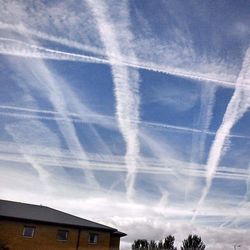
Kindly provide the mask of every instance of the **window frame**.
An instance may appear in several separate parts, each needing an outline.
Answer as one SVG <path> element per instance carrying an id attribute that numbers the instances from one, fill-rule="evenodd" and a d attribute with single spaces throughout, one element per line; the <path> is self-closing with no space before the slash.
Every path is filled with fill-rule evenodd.
<path id="1" fill-rule="evenodd" d="M 91 233 L 90 231 L 89 235 L 88 244 L 95 245 L 99 242 L 98 241 L 99 234 L 95 233 Z M 96 241 L 95 242 L 91 242 L 91 240 L 90 242 L 91 236 L 95 236 L 96 237 Z"/>
<path id="2" fill-rule="evenodd" d="M 34 238 L 35 232 L 36 227 L 34 226 L 32 226 L 24 225 L 23 229 L 22 236 L 26 238 Z M 32 235 L 30 236 L 25 235 L 25 230 L 26 228 L 29 229 L 27 228 L 32 229 Z"/>
<path id="3" fill-rule="evenodd" d="M 68 241 L 69 237 L 69 230 L 65 229 L 58 229 L 57 232 L 57 236 L 56 237 L 57 241 L 61 241 L 64 242 Z M 66 234 L 66 239 L 60 239 L 58 238 L 59 234 L 59 232 L 65 232 Z"/>

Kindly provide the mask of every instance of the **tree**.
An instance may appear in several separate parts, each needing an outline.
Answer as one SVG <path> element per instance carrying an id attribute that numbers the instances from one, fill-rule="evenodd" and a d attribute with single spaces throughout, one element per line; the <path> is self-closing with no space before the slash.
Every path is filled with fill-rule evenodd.
<path id="1" fill-rule="evenodd" d="M 147 240 L 143 239 L 145 240 L 141 240 L 141 249 L 144 250 L 148 250 L 148 248 L 149 244 Z"/>
<path id="2" fill-rule="evenodd" d="M 169 235 L 164 239 L 163 248 L 165 250 L 177 250 L 176 246 L 175 248 L 174 245 L 175 237 L 171 235 Z"/>
<path id="3" fill-rule="evenodd" d="M 149 244 L 149 250 L 157 250 L 157 243 L 153 240 L 151 240 Z"/>
<path id="4" fill-rule="evenodd" d="M 175 237 L 171 235 L 169 235 L 163 240 L 165 241 L 160 240 L 158 243 L 158 244 L 153 240 L 152 239 L 149 243 L 147 240 L 143 239 L 141 239 L 135 240 L 133 244 L 132 245 L 132 250 L 177 250 L 176 246 L 175 248 L 174 245 Z"/>
<path id="5" fill-rule="evenodd" d="M 143 239 L 138 239 L 137 241 L 136 239 L 132 245 L 132 250 L 148 250 L 149 248 L 149 244 L 147 240 Z"/>
<path id="6" fill-rule="evenodd" d="M 140 240 L 135 240 L 133 244 L 132 245 L 132 250 L 139 250 L 140 248 Z"/>
<path id="7" fill-rule="evenodd" d="M 181 250 L 204 250 L 206 246 L 205 245 L 201 239 L 201 237 L 199 237 L 196 235 L 189 235 L 188 238 L 183 241 L 183 247 L 182 245 Z"/>
<path id="8" fill-rule="evenodd" d="M 158 243 L 158 245 L 157 249 L 159 250 L 163 250 L 163 243 L 161 239 Z"/>

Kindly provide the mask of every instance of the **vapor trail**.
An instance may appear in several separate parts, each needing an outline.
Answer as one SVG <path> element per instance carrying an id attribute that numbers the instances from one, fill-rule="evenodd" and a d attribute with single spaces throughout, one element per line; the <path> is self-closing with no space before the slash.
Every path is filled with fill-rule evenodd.
<path id="1" fill-rule="evenodd" d="M 221 124 L 217 132 L 209 153 L 207 164 L 207 170 L 206 185 L 204 189 L 201 197 L 198 203 L 196 211 L 192 219 L 193 222 L 197 215 L 199 209 L 203 203 L 208 193 L 212 183 L 212 181 L 222 156 L 225 152 L 224 148 L 227 135 L 229 135 L 232 128 L 243 116 L 247 112 L 250 107 L 250 96 L 249 91 L 241 87 L 241 83 L 248 84 L 246 85 L 250 86 L 250 46 L 246 52 L 240 72 L 236 82 L 236 85 L 234 93 L 227 107 Z"/>
<path id="2" fill-rule="evenodd" d="M 51 110 L 46 110 L 31 108 L 21 107 L 6 105 L 0 105 L 0 110 L 11 111 L 11 112 L 6 112 L 0 111 L 1 115 L 17 117 L 30 118 L 38 119 L 64 121 L 66 119 L 61 116 L 63 115 L 63 114 L 57 111 Z M 109 128 L 116 129 L 115 121 L 114 117 L 105 115 L 98 114 L 92 111 L 86 112 L 86 109 L 83 116 L 81 113 L 69 112 L 66 113 L 68 117 L 66 120 L 72 121 L 73 122 L 95 124 L 101 125 Z M 13 112 L 14 111 L 18 111 L 18 113 Z"/>
<path id="3" fill-rule="evenodd" d="M 9 161 L 13 161 L 15 162 L 17 156 L 19 155 L 19 159 L 17 162 L 29 163 L 34 169 L 38 174 L 39 178 L 45 189 L 48 193 L 51 189 L 51 186 L 49 182 L 50 172 L 45 169 L 43 164 L 38 160 L 36 156 L 32 155 L 30 150 L 26 147 L 21 143 L 19 143 L 23 141 L 23 137 L 32 139 L 25 124 L 24 125 L 22 122 L 17 125 L 16 124 L 8 126 L 5 127 L 6 130 L 16 143 L 17 145 L 15 152 L 11 154 L 9 153 L 6 154 L 6 161 L 8 161 L 7 157 L 8 159 L 9 157 Z M 44 128 L 42 124 L 38 122 L 32 122 L 32 121 L 29 123 L 33 130 L 31 134 L 36 133 L 37 129 L 39 132 L 44 130 Z M 2 153 L 3 149 L 0 152 L 0 159 L 4 159 L 5 154 Z M 46 128 L 45 130 L 49 136 L 53 137 L 53 134 L 49 133 L 49 132 Z M 19 130 L 17 132 L 17 126 Z M 5 150 L 8 148 L 6 146 Z"/>
<path id="4" fill-rule="evenodd" d="M 32 88 L 36 88 L 40 91 L 41 95 L 44 95 L 50 101 L 53 106 L 55 110 L 62 114 L 60 116 L 66 121 L 63 123 L 58 123 L 58 127 L 64 138 L 67 145 L 73 152 L 77 152 L 87 159 L 86 153 L 80 142 L 73 123 L 68 118 L 67 105 L 62 90 L 62 85 L 64 85 L 64 81 L 57 75 L 53 74 L 42 60 L 38 60 L 31 63 L 28 61 L 24 61 L 27 66 L 27 72 L 28 70 L 27 78 L 28 78 L 27 82 Z M 86 164 L 85 175 L 86 181 L 91 186 L 95 188 L 99 188 L 99 185 L 94 176 L 88 168 L 88 164 Z M 67 91 L 67 97 L 72 96 L 69 88 Z M 67 87 L 66 84 L 64 89 Z M 34 82 L 34 77 L 36 81 Z"/>
<path id="5" fill-rule="evenodd" d="M 48 87 L 46 87 L 49 92 L 49 98 L 51 102 L 57 111 L 61 113 L 63 118 L 66 120 L 66 124 L 62 124 L 58 123 L 60 131 L 61 131 L 69 147 L 73 152 L 77 152 L 77 154 L 81 154 L 87 160 L 87 156 L 85 151 L 80 141 L 79 140 L 77 133 L 74 126 L 72 122 L 68 120 L 67 109 L 63 94 L 61 90 L 56 83 L 51 73 L 46 66 L 42 64 L 40 67 L 42 70 L 38 73 L 42 72 L 46 75 L 45 80 L 46 83 Z M 95 177 L 89 168 L 88 164 L 85 165 L 86 169 L 85 170 L 86 180 L 91 186 L 95 188 L 99 188 L 99 185 L 95 178 Z M 68 88 L 67 93 L 70 97 L 70 91 Z M 62 79 L 61 81 L 61 86 L 62 84 Z"/>
<path id="6" fill-rule="evenodd" d="M 246 206 L 247 207 L 249 202 L 250 194 L 250 163 L 249 166 L 247 170 L 245 171 L 248 172 L 248 178 L 246 180 L 246 191 L 242 201 L 238 204 L 239 205 L 237 206 L 241 208 Z M 235 213 L 235 217 L 228 219 L 222 224 L 221 223 L 220 228 L 222 228 L 226 226 L 230 226 L 236 224 L 239 219 Z"/>
<path id="7" fill-rule="evenodd" d="M 12 112 L 6 112 L 0 111 L 0 115 L 20 118 L 27 119 L 49 120 L 53 120 L 63 122 L 68 121 L 78 123 L 85 123 L 101 125 L 113 129 L 117 129 L 117 126 L 115 124 L 116 118 L 111 116 L 98 114 L 92 113 L 94 114 L 86 114 L 82 115 L 77 113 L 67 112 L 67 118 L 61 116 L 63 114 L 57 111 L 36 109 L 32 108 L 27 108 L 12 106 L 4 105 L 0 105 L 0 110 L 6 110 Z M 134 119 L 130 122 L 136 123 L 143 127 L 147 127 L 160 130 L 167 130 L 172 131 L 178 133 L 195 133 L 203 135 L 204 134 L 212 136 L 216 134 L 214 131 L 204 130 L 186 127 L 167 124 L 134 120 Z M 230 134 L 226 136 L 229 138 L 235 138 L 250 139 L 250 137 L 248 136 L 234 134 Z M 12 111 L 22 111 L 20 112 L 14 112 Z"/>
<path id="8" fill-rule="evenodd" d="M 199 162 L 203 160 L 204 154 L 204 150 L 206 139 L 207 133 L 205 132 L 209 130 L 209 129 L 213 114 L 213 109 L 215 98 L 216 90 L 216 86 L 214 85 L 204 85 L 206 86 L 202 86 L 201 95 L 201 106 L 199 120 L 199 126 L 203 132 L 201 134 L 198 139 L 197 144 L 196 141 L 194 147 L 198 148 L 198 152 L 196 152 L 198 157 Z"/>
<path id="9" fill-rule="evenodd" d="M 19 148 L 22 148 L 22 153 L 33 159 L 39 164 L 43 166 L 49 166 L 75 168 L 85 169 L 86 164 L 90 164 L 92 170 L 127 172 L 127 170 L 123 156 L 118 156 L 88 153 L 88 159 L 84 158 L 83 156 L 68 150 L 64 150 L 53 147 L 46 147 L 38 145 L 31 145 L 20 143 L 0 142 L 0 160 L 8 162 L 25 163 L 25 159 L 18 152 Z M 207 176 L 203 165 L 198 164 L 184 165 L 189 167 L 183 167 L 183 162 L 181 161 L 161 157 L 161 161 L 157 160 L 154 158 L 139 157 L 138 162 L 137 173 L 153 174 L 158 175 L 173 175 L 183 177 L 190 175 L 204 178 Z M 214 178 L 236 180 L 245 180 L 249 178 L 249 171 L 245 169 L 234 168 L 230 167 L 224 167 L 220 166 Z"/>
<path id="10" fill-rule="evenodd" d="M 103 55 L 103 50 L 89 45 L 85 45 L 79 42 L 70 40 L 66 38 L 57 36 L 34 30 L 31 29 L 26 27 L 22 24 L 18 24 L 14 25 L 6 23 L 4 23 L 0 21 L 0 29 L 6 29 L 11 31 L 14 32 L 22 34 L 24 33 L 32 36 L 38 38 L 52 42 L 55 42 L 62 45 L 69 46 L 67 47 L 78 49 L 83 51 L 90 52 L 101 55 Z"/>
<path id="11" fill-rule="evenodd" d="M 14 39 L 0 37 L 1 42 L 2 41 L 6 43 L 4 43 L 0 44 L 0 53 L 6 55 L 11 55 L 23 57 L 38 58 L 55 60 L 72 61 L 83 62 L 88 63 L 109 64 L 108 60 L 96 57 L 84 55 L 80 54 L 72 53 L 50 49 L 44 47 L 31 44 Z"/>
<path id="12" fill-rule="evenodd" d="M 127 168 L 123 160 L 118 161 L 106 160 L 108 161 L 101 160 L 98 156 L 94 155 L 90 155 L 91 161 L 87 161 L 83 158 L 67 157 L 62 156 L 64 155 L 53 155 L 51 151 L 49 155 L 36 153 L 36 155 L 26 148 L 20 152 L 4 152 L 7 150 L 0 150 L 0 161 L 10 162 L 17 163 L 24 163 L 28 162 L 38 171 L 40 179 L 44 182 L 45 186 L 49 183 L 46 182 L 49 175 L 43 168 L 43 166 L 53 166 L 59 168 L 72 168 L 85 170 L 86 163 L 90 166 L 93 171 L 123 172 L 127 172 Z M 202 167 L 198 168 L 192 167 L 185 167 L 178 171 L 179 166 L 175 166 L 170 164 L 167 166 L 165 162 L 153 163 L 153 162 L 141 159 L 141 163 L 137 165 L 136 173 L 141 173 L 153 175 L 172 175 L 186 178 L 185 177 L 189 175 L 196 177 L 206 178 L 206 173 Z M 218 172 L 215 174 L 214 178 L 222 179 L 237 180 L 242 180 L 244 181 L 248 179 L 248 171 L 239 171 L 238 169 L 230 168 L 220 168 Z M 20 148 L 23 146 L 20 144 Z M 109 157 L 112 159 L 112 156 Z"/>
<path id="13" fill-rule="evenodd" d="M 5 41 L 11 41 L 16 43 L 20 43 L 18 48 L 15 43 L 15 45 L 7 44 L 0 44 L 0 54 L 16 56 L 31 58 L 40 58 L 54 60 L 74 61 L 88 63 L 93 63 L 117 66 L 125 66 L 136 69 L 141 69 L 154 72 L 161 73 L 194 80 L 199 81 L 211 82 L 215 84 L 230 88 L 235 88 L 235 82 L 212 78 L 204 74 L 198 74 L 195 72 L 186 71 L 184 70 L 157 64 L 148 62 L 143 62 L 137 61 L 135 62 L 134 58 L 129 58 L 126 54 L 122 59 L 117 57 L 111 56 L 108 59 L 99 57 L 60 51 L 29 44 L 12 39 L 4 38 L 0 38 L 0 40 Z M 250 88 L 248 85 L 240 84 L 243 87 Z M 23 47 L 20 47 L 21 43 Z M 112 58 L 112 60 L 109 59 Z"/>
<path id="14" fill-rule="evenodd" d="M 208 135 L 207 131 L 209 131 L 209 127 L 212 119 L 214 102 L 216 90 L 216 85 L 211 85 L 205 84 L 201 86 L 201 91 L 200 102 L 201 100 L 200 109 L 198 122 L 197 126 L 202 129 L 200 129 L 200 133 L 193 133 L 192 140 L 192 149 L 190 163 L 194 162 L 202 163 L 204 160 L 204 155 L 205 145 L 206 139 Z M 191 178 L 188 178 L 187 185 L 185 191 L 185 200 L 187 200 L 190 189 L 192 182 Z"/>
<path id="15" fill-rule="evenodd" d="M 63 37 L 51 35 L 44 32 L 37 31 L 26 27 L 22 24 L 18 24 L 14 25 L 7 23 L 0 22 L 0 29 L 5 29 L 10 30 L 17 33 L 23 34 L 23 33 L 31 35 L 33 37 L 35 37 L 52 42 L 54 42 L 70 47 L 68 48 L 73 48 L 81 50 L 85 52 L 90 52 L 103 57 L 105 53 L 104 53 L 103 49 L 95 47 L 89 45 L 85 45 L 79 42 L 68 39 Z M 201 80 L 204 78 L 205 81 L 210 81 L 228 86 L 234 87 L 234 83 L 229 81 L 225 81 L 218 79 L 209 78 L 204 75 L 196 75 L 195 73 L 182 71 L 175 68 L 167 67 L 163 65 L 158 65 L 154 63 L 148 62 L 149 63 L 140 62 L 138 66 L 138 59 L 136 59 L 136 63 L 130 58 L 123 57 L 127 59 L 126 62 L 119 62 L 123 64 L 125 63 L 129 65 L 126 66 L 132 67 L 155 71 L 172 75 L 178 74 L 176 75 L 187 78 L 191 78 L 197 80 Z M 116 56 L 115 54 L 111 55 L 115 61 Z"/>
<path id="16" fill-rule="evenodd" d="M 123 42 L 122 47 L 127 49 L 127 54 L 136 59 L 136 57 L 133 51 L 129 46 L 127 40 L 119 41 L 119 36 L 116 32 L 117 28 L 111 19 L 108 9 L 104 2 L 97 2 L 89 0 L 87 2 L 91 10 L 96 21 L 96 24 L 100 34 L 101 39 L 105 47 L 107 56 L 112 66 L 112 72 L 115 89 L 114 89 L 116 100 L 116 115 L 119 127 L 126 144 L 126 152 L 125 159 L 128 172 L 126 180 L 127 195 L 128 199 L 132 197 L 135 178 L 137 160 L 139 153 L 138 125 L 130 121 L 133 119 L 140 120 L 139 109 L 140 98 L 139 97 L 139 74 L 134 70 L 127 68 L 125 64 L 121 66 L 116 64 L 117 62 L 123 62 L 124 58 L 121 51 L 120 42 Z M 126 34 L 127 39 L 132 43 L 132 34 L 129 30 L 128 24 L 125 19 L 124 31 Z M 115 60 L 112 55 L 117 55 Z"/>

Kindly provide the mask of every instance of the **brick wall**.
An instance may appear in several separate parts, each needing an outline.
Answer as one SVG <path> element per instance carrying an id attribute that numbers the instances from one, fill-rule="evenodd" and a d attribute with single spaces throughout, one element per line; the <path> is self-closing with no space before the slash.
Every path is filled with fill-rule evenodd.
<path id="1" fill-rule="evenodd" d="M 7 243 L 10 249 L 11 250 L 58 250 L 56 249 L 65 250 L 76 250 L 79 230 L 74 228 L 63 227 L 36 223 L 37 224 L 0 220 L 0 239 Z M 110 242 L 110 232 L 105 232 L 93 231 L 81 230 L 80 237 L 79 246 L 78 250 L 89 250 L 93 249 L 97 250 L 110 250 L 110 246 L 112 245 L 112 250 L 119 250 L 119 243 L 117 248 L 115 248 L 115 244 L 117 247 L 117 241 L 111 244 L 114 240 L 112 238 Z M 22 236 L 24 226 L 35 226 L 35 232 L 33 238 L 27 238 Z M 57 241 L 57 231 L 60 229 L 69 230 L 68 241 Z M 93 233 L 98 234 L 98 240 L 97 244 L 89 244 L 89 233 Z"/>
<path id="2" fill-rule="evenodd" d="M 79 250 L 88 250 L 92 249 L 99 250 L 109 250 L 110 238 L 110 233 L 101 233 L 97 231 L 85 231 L 81 230 L 80 239 Z M 94 233 L 98 235 L 98 244 L 89 244 L 88 241 L 89 237 L 89 233 Z"/>
<path id="3" fill-rule="evenodd" d="M 119 250 L 120 242 L 120 238 L 116 236 L 111 236 L 110 239 L 110 250 Z"/>

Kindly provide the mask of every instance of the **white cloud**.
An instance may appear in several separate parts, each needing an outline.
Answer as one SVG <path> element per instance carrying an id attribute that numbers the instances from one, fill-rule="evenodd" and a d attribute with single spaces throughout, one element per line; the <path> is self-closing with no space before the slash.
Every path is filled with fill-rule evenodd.
<path id="1" fill-rule="evenodd" d="M 190 109 L 197 103 L 199 96 L 199 94 L 196 88 L 194 88 L 185 85 L 177 86 L 173 84 L 167 83 L 169 84 L 164 84 L 163 86 L 153 87 L 152 92 L 149 97 L 149 102 L 155 102 L 164 106 L 167 106 L 176 110 L 176 112 L 182 112 L 186 111 Z"/>
<path id="2" fill-rule="evenodd" d="M 132 122 L 133 119 L 140 120 L 140 112 L 139 108 L 140 104 L 139 87 L 139 75 L 137 71 L 129 69 L 126 67 L 112 65 L 112 71 L 114 86 L 114 90 L 116 98 L 116 115 L 119 127 L 126 144 L 126 151 L 125 160 L 128 170 L 126 181 L 127 193 L 128 198 L 132 198 L 133 194 L 137 161 L 139 155 L 140 147 L 138 137 L 138 125 Z M 124 61 L 121 49 L 120 42 L 123 42 L 123 48 L 126 47 L 126 53 L 135 59 L 136 56 L 133 50 L 128 46 L 133 40 L 133 35 L 129 29 L 128 22 L 129 22 L 127 14 L 121 19 L 125 19 L 122 32 L 127 39 L 122 41 L 116 31 L 117 27 L 116 25 L 109 16 L 108 9 L 104 2 L 101 4 L 91 0 L 92 1 L 87 1 L 95 19 L 97 27 L 106 50 L 106 54 L 110 61 Z M 114 55 L 117 59 L 113 59 Z"/>
<path id="3" fill-rule="evenodd" d="M 200 234 L 211 250 L 230 249 L 236 242 L 241 244 L 244 250 L 250 244 L 247 232 L 242 229 L 233 230 L 227 227 L 246 227 L 249 219 L 249 189 L 243 198 L 244 189 L 240 189 L 249 178 L 249 171 L 239 167 L 238 159 L 241 155 L 233 154 L 235 165 L 221 166 L 219 163 L 224 141 L 235 137 L 239 142 L 250 139 L 243 134 L 239 135 L 229 133 L 232 127 L 246 111 L 249 105 L 249 81 L 238 81 L 236 86 L 238 64 L 233 60 L 221 57 L 218 51 L 201 53 L 193 42 L 191 34 L 182 18 L 175 13 L 176 9 L 170 8 L 165 17 L 152 15 L 156 19 L 163 17 L 161 30 L 167 33 L 156 35 L 156 31 L 151 29 L 150 16 L 143 15 L 143 10 L 129 6 L 128 1 L 85 1 L 75 2 L 59 1 L 46 3 L 29 0 L 5 2 L 0 0 L 1 5 L 0 26 L 1 31 L 0 48 L 1 56 L 13 70 L 11 73 L 1 69 L 12 81 L 2 81 L 7 84 L 14 82 L 6 92 L 18 98 L 9 100 L 2 94 L 0 109 L 1 120 L 0 126 L 7 128 L 8 134 L 1 133 L 0 150 L 0 161 L 1 175 L 6 176 L 1 183 L 0 194 L 1 198 L 28 202 L 47 205 L 87 218 L 108 224 L 128 233 L 128 237 L 123 239 L 122 249 L 129 249 L 132 241 L 136 238 L 161 239 L 169 233 L 175 234 L 178 244 L 190 233 Z M 174 125 L 142 120 L 140 114 L 140 106 L 139 69 L 142 77 L 159 73 L 163 73 L 166 80 L 168 75 L 195 80 L 201 87 L 201 103 L 198 126 L 192 127 Z M 96 63 L 108 65 L 112 68 L 116 99 L 116 117 L 101 114 L 89 109 L 84 98 L 80 99 L 76 90 L 51 65 L 62 65 L 62 60 L 80 62 L 77 66 L 85 67 L 87 63 Z M 233 91 L 225 88 L 235 88 L 235 93 L 229 105 L 221 128 L 216 135 L 217 145 L 212 156 L 214 168 L 206 170 L 204 165 L 195 163 L 195 159 L 205 155 L 206 137 L 212 138 L 217 133 L 209 130 L 213 118 L 217 118 L 217 101 L 223 104 L 225 99 L 215 100 L 215 90 L 228 92 Z M 181 82 L 181 88 L 177 90 L 177 86 L 159 89 L 152 93 L 157 104 L 166 105 L 183 114 L 196 106 L 199 101 L 199 93 L 189 89 L 191 84 L 185 90 Z M 192 225 L 190 221 L 205 180 L 209 176 L 224 183 L 232 183 L 241 187 L 233 194 L 221 187 L 212 191 L 200 208 L 198 218 Z M 190 163 L 182 148 L 191 148 L 184 139 L 177 143 L 168 141 L 167 133 L 178 137 L 193 136 L 193 147 L 199 144 L 199 150 L 194 152 Z M 127 144 L 127 156 L 112 153 L 110 141 L 119 153 L 125 145 L 118 132 L 119 128 Z M 124 179 L 128 172 L 127 189 L 134 190 L 134 203 L 123 198 L 131 191 L 126 192 Z M 242 38 L 246 36 L 245 23 L 235 28 Z M 84 172 L 89 169 L 89 183 L 84 178 Z M 168 18 L 176 21 L 176 25 L 167 25 Z M 87 144 L 94 144 L 93 152 L 88 151 Z M 80 85 L 79 92 L 84 92 L 85 84 Z M 104 140 L 107 132 L 112 139 Z M 223 225 L 223 229 L 216 228 L 218 224 Z M 113 138 L 119 135 L 119 143 Z M 144 157 L 139 149 L 146 151 Z M 99 133 L 99 128 L 104 130 L 103 134 Z M 239 214 L 235 218 L 236 208 Z M 139 16 L 131 16 L 136 12 Z M 53 63 L 47 59 L 54 59 Z M 38 106 L 38 99 L 42 101 Z"/>
<path id="4" fill-rule="evenodd" d="M 249 78 L 250 80 L 250 46 L 246 52 L 242 65 L 242 67 L 236 82 L 236 86 L 235 91 L 230 101 L 224 114 L 222 123 L 217 131 L 216 135 L 210 150 L 207 162 L 207 181 L 201 198 L 198 203 L 197 210 L 199 209 L 207 195 L 211 186 L 214 175 L 220 162 L 221 157 L 225 151 L 225 144 L 227 135 L 228 135 L 233 127 L 243 116 L 250 108 L 250 98 L 249 94 L 246 90 L 241 88 L 240 84 L 244 83 L 250 85 Z M 195 219 L 196 214 L 193 218 Z"/>
<path id="5" fill-rule="evenodd" d="M 0 45 L 0 53 L 4 55 L 9 55 L 23 57 L 28 58 L 47 59 L 67 61 L 74 61 L 88 63 L 108 64 L 108 65 L 128 67 L 136 69 L 142 69 L 155 72 L 162 73 L 169 75 L 178 76 L 184 78 L 196 80 L 199 82 L 211 82 L 212 84 L 221 85 L 225 87 L 234 88 L 235 85 L 232 79 L 235 77 L 228 74 L 223 76 L 214 74 L 212 75 L 205 73 L 201 73 L 197 71 L 188 70 L 176 67 L 169 66 L 162 64 L 158 64 L 153 62 L 140 60 L 135 61 L 134 57 L 123 56 L 122 60 L 118 58 L 114 55 L 111 54 L 112 60 L 100 57 L 85 55 L 50 49 L 32 44 L 22 42 L 15 39 L 2 38 L 0 38 L 2 42 Z M 242 87 L 249 88 L 247 85 L 240 84 Z M 216 68 L 216 65 L 212 66 Z M 9 41 L 9 43 L 5 42 Z"/>

